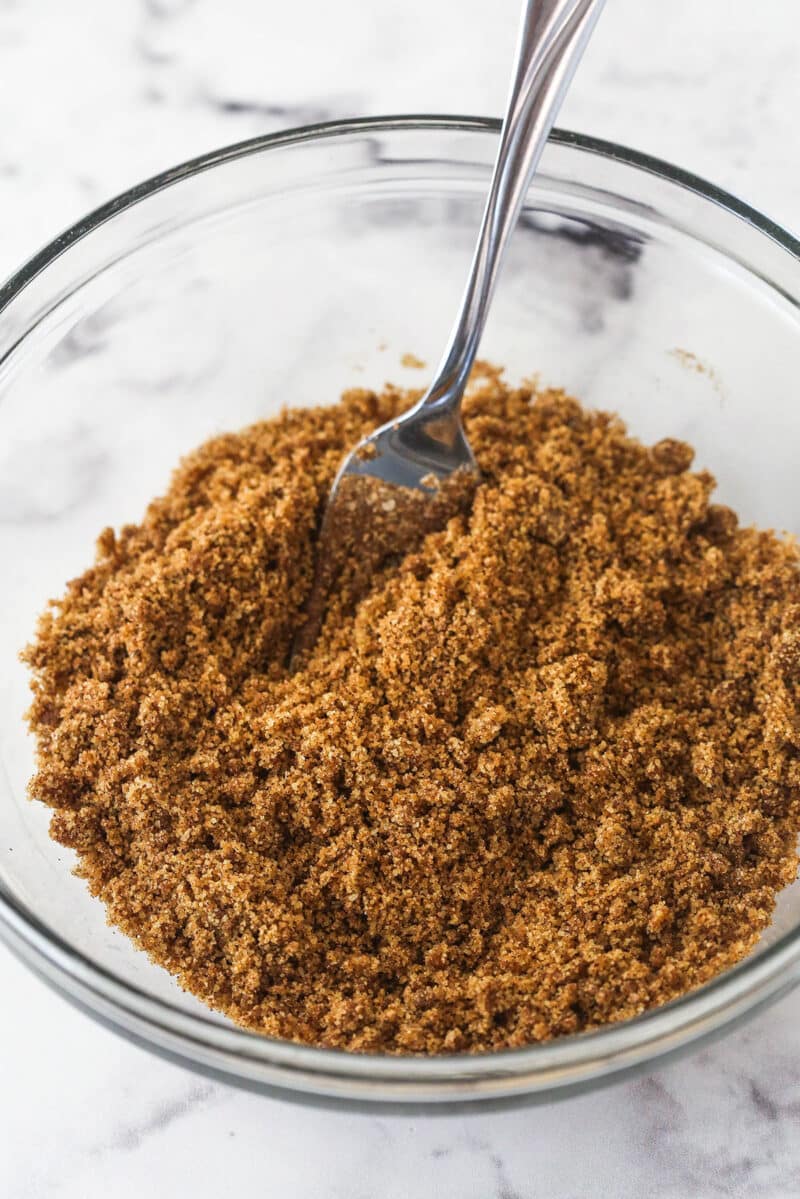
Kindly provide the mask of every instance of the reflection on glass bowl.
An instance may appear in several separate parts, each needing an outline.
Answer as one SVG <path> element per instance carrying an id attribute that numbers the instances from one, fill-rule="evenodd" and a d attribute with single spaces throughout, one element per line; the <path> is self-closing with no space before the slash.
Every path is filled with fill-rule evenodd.
<path id="1" fill-rule="evenodd" d="M 158 1052 L 234 1082 L 308 1101 L 403 1106 L 515 1103 L 553 1097 L 646 1067 L 741 1020 L 800 980 L 800 883 L 782 893 L 774 923 L 747 961 L 678 1002 L 605 1030 L 502 1053 L 422 1059 L 362 1056 L 271 1041 L 236 1028 L 198 1003 L 105 923 L 103 909 L 70 872 L 71 854 L 48 839 L 46 810 L 24 798 L 33 750 L 23 725 L 28 678 L 16 658 L 46 600 L 90 562 L 99 529 L 139 519 L 149 498 L 163 489 L 175 460 L 206 437 L 270 415 L 283 405 L 333 402 L 347 385 L 420 384 L 421 372 L 401 361 L 407 351 L 434 363 L 463 283 L 496 146 L 497 123 L 475 119 L 411 117 L 317 126 L 221 150 L 148 181 L 89 216 L 34 258 L 0 290 L 0 552 L 6 566 L 0 693 L 0 930 L 13 949 L 56 989 L 106 1023 Z M 800 486 L 794 459 L 800 426 L 795 383 L 800 374 L 800 247 L 790 236 L 728 195 L 661 162 L 591 139 L 561 132 L 552 138 L 515 235 L 481 352 L 516 377 L 535 370 L 542 382 L 564 386 L 589 405 L 619 411 L 634 434 L 650 442 L 669 435 L 690 440 L 719 481 L 718 499 L 735 507 L 745 521 L 797 532 Z"/>

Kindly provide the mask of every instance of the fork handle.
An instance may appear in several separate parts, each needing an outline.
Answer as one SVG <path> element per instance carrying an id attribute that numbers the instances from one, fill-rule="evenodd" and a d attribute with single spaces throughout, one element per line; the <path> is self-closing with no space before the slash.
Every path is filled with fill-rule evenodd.
<path id="1" fill-rule="evenodd" d="M 478 349 L 504 253 L 517 220 L 531 180 L 567 90 L 605 0 L 526 0 L 518 39 L 516 63 L 488 198 L 464 296 L 446 351 L 434 381 L 421 406 L 457 410 Z"/>

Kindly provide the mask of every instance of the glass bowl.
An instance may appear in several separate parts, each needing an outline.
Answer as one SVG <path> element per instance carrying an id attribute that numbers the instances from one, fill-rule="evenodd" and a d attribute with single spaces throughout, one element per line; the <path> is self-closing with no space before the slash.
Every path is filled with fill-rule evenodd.
<path id="1" fill-rule="evenodd" d="M 21 720 L 28 701 L 26 671 L 16 659 L 46 601 L 89 564 L 100 528 L 137 520 L 180 456 L 210 435 L 272 414 L 281 406 L 333 401 L 347 385 L 420 384 L 428 375 L 400 363 L 406 351 L 435 364 L 463 286 L 496 146 L 498 123 L 468 118 L 410 117 L 322 125 L 259 139 L 207 155 L 140 185 L 93 213 L 41 252 L 0 290 L 0 553 L 4 581 L 0 647 L 0 927 L 7 942 L 43 979 L 101 1021 L 155 1051 L 236 1083 L 308 1101 L 445 1108 L 547 1099 L 644 1068 L 731 1026 L 800 980 L 800 883 L 782 893 L 773 926 L 745 962 L 675 1003 L 604 1030 L 513 1051 L 423 1059 L 357 1055 L 282 1043 L 242 1031 L 205 1008 L 105 923 L 103 909 L 71 873 L 71 854 L 47 838 L 48 811 L 25 800 L 33 747 Z M 545 383 L 562 385 L 590 405 L 618 411 L 642 439 L 686 438 L 719 480 L 719 496 L 749 521 L 800 532 L 800 402 L 800 246 L 787 234 L 727 194 L 666 164 L 610 144 L 563 132 L 553 135 L 514 238 L 482 348 L 483 356 L 507 367 L 511 378 L 535 374 Z"/>

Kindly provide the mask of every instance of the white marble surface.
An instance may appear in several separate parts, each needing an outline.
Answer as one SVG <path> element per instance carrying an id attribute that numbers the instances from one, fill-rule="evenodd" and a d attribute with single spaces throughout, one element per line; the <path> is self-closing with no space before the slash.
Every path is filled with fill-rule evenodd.
<path id="1" fill-rule="evenodd" d="M 307 1110 L 215 1085 L 131 1047 L 61 1002 L 0 948 L 0 1197 L 19 1199 L 225 1194 L 390 1199 L 432 1195 L 460 1199 L 581 1199 L 585 1196 L 785 1198 L 797 1195 L 800 1175 L 800 991 L 716 1045 L 651 1076 L 596 1094 L 518 1113 L 421 1119 L 365 1117 Z M 87 209 L 138 179 L 207 148 L 269 130 L 327 117 L 394 111 L 498 112 L 516 21 L 517 0 L 378 0 L 368 4 L 280 4 L 273 0 L 0 0 L 0 276 Z M 654 152 L 715 180 L 795 230 L 800 226 L 797 114 L 800 109 L 800 23 L 795 0 L 765 0 L 758 6 L 727 0 L 675 0 L 669 5 L 611 0 L 560 123 Z"/>

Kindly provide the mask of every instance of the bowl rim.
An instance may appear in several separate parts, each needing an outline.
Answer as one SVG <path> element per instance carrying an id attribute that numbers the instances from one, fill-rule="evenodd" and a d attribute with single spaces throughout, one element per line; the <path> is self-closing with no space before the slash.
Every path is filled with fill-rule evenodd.
<path id="1" fill-rule="evenodd" d="M 422 113 L 350 118 L 308 124 L 235 142 L 191 158 L 133 185 L 92 210 L 59 234 L 29 258 L 0 285 L 0 314 L 29 283 L 67 249 L 113 217 L 152 195 L 184 179 L 228 162 L 256 154 L 261 151 L 354 133 L 406 130 L 439 130 L 500 133 L 501 119 L 466 115 Z M 736 195 L 666 160 L 612 141 L 555 127 L 547 140 L 555 144 L 568 146 L 628 165 L 671 182 L 726 209 L 771 239 L 795 257 L 800 259 L 800 239 Z"/>
<path id="2" fill-rule="evenodd" d="M 336 1095 L 345 1083 L 381 1084 L 402 1103 L 429 1099 L 479 1100 L 489 1087 L 495 1096 L 572 1087 L 598 1080 L 600 1073 L 617 1074 L 673 1053 L 702 1036 L 726 1028 L 800 982 L 800 926 L 698 989 L 629 1020 L 563 1039 L 506 1050 L 424 1057 L 355 1053 L 278 1040 L 216 1021 L 211 1016 L 187 1012 L 116 977 L 46 927 L 0 880 L 0 934 L 12 950 L 58 991 L 123 1034 L 192 1065 L 242 1081 L 236 1067 L 251 1062 L 259 1086 L 258 1068 L 274 1067 L 280 1087 L 298 1087 L 309 1095 Z M 161 190 L 220 165 L 272 149 L 354 134 L 439 131 L 498 134 L 502 123 L 495 118 L 414 114 L 359 118 L 311 124 L 242 141 L 199 155 L 132 186 L 87 214 L 33 255 L 0 288 L 0 315 L 27 286 L 65 252 L 102 225 Z M 684 189 L 737 216 L 800 261 L 800 240 L 742 200 L 697 176 L 656 157 L 605 140 L 561 129 L 552 132 L 551 142 L 623 164 Z M 319 1091 L 314 1079 L 328 1081 Z M 3 357 L 14 352 L 16 340 Z"/>

